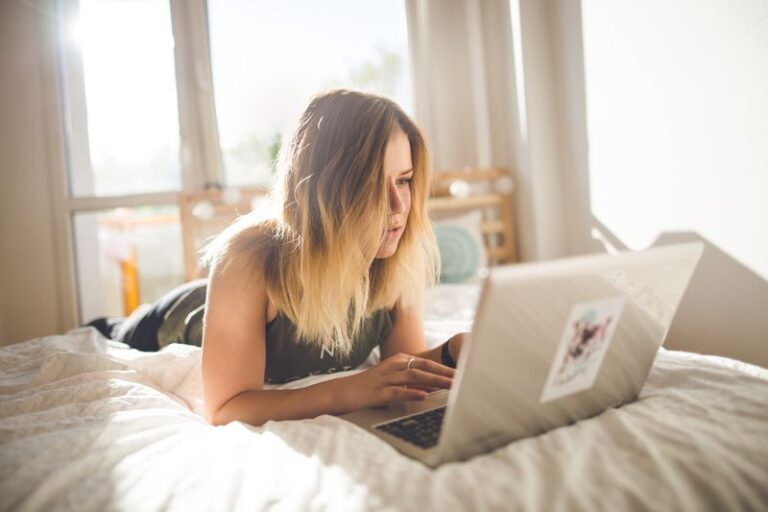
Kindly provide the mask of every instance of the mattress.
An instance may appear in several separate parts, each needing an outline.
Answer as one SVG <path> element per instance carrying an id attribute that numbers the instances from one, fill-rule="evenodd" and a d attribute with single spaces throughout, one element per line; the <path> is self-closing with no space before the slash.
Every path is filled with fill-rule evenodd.
<path id="1" fill-rule="evenodd" d="M 38 338 L 0 348 L 0 510 L 518 510 L 768 510 L 768 370 L 726 358 L 660 349 L 638 400 L 589 419 L 530 438 L 519 440 L 473 459 L 429 469 L 352 424 L 330 415 L 299 421 L 271 421 L 258 428 L 238 421 L 214 428 L 202 417 L 201 349 L 173 343 L 157 353 L 143 353 L 102 337 L 93 328 L 82 328 L 60 335 Z M 430 292 L 424 317 L 425 332 L 431 347 L 471 326 L 478 288 L 465 285 L 442 285 Z M 312 377 L 277 387 L 299 387 L 344 374 Z M 377 362 L 375 351 L 360 370 Z"/>

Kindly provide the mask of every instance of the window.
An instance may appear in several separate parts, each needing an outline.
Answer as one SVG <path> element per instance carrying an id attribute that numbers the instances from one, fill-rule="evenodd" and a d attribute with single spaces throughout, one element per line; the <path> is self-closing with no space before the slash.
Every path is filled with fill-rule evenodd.
<path id="1" fill-rule="evenodd" d="M 353 87 L 391 96 L 408 111 L 413 110 L 404 3 L 367 0 L 352 3 L 343 1 L 167 0 L 58 0 L 57 30 L 60 53 L 61 89 L 67 157 L 67 194 L 60 213 L 71 221 L 67 232 L 75 249 L 70 267 L 77 286 L 78 324 L 103 315 L 126 315 L 141 303 L 154 301 L 185 279 L 178 209 L 178 192 L 196 192 L 211 184 L 233 187 L 272 184 L 276 155 L 311 95 L 332 87 Z"/>
<path id="2" fill-rule="evenodd" d="M 62 68 L 65 78 L 70 124 L 68 132 L 72 157 L 69 182 L 72 196 L 104 196 L 175 190 L 180 190 L 179 135 L 171 19 L 168 1 L 146 0 L 80 0 L 79 4 L 72 1 L 70 9 L 80 11 L 76 22 L 68 26 L 63 38 L 65 55 Z"/>
<path id="3" fill-rule="evenodd" d="M 76 212 L 73 218 L 75 243 L 78 250 L 77 271 L 80 294 L 80 315 L 84 320 L 106 315 L 118 316 L 128 314 L 142 302 L 160 297 L 171 288 L 183 282 L 183 269 L 178 208 L 174 206 L 146 206 L 134 208 L 123 207 L 92 212 Z"/>
<path id="4" fill-rule="evenodd" d="M 335 1 L 295 0 L 291 1 L 209 0 L 210 45 L 218 129 L 226 183 L 230 185 L 270 185 L 272 178 L 275 158 L 282 142 L 303 110 L 308 98 L 316 92 L 334 87 L 353 87 L 383 94 L 393 98 L 407 110 L 412 110 L 405 10 L 403 3 L 377 0 Z"/>

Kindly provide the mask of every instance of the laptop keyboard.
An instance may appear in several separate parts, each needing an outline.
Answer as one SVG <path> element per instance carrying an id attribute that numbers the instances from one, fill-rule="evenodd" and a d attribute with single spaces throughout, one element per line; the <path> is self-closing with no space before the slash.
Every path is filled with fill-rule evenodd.
<path id="1" fill-rule="evenodd" d="M 424 449 L 429 449 L 436 445 L 444 418 L 446 407 L 444 406 L 374 426 L 374 428 L 399 438 L 416 445 Z"/>

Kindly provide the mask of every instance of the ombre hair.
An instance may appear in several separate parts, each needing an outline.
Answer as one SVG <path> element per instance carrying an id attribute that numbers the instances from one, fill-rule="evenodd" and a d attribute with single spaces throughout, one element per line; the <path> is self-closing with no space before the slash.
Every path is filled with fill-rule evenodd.
<path id="1" fill-rule="evenodd" d="M 434 285 L 439 274 L 440 259 L 426 203 L 429 192 L 431 175 L 425 142 L 418 128 L 396 103 L 382 96 L 344 89 L 336 89 L 312 98 L 288 144 L 281 149 L 277 181 L 268 198 L 270 208 L 241 217 L 207 246 L 203 262 L 215 273 L 240 254 L 262 263 L 267 296 L 296 325 L 298 338 L 342 354 L 348 354 L 366 317 L 376 310 L 395 304 L 395 309 L 409 307 L 421 308 L 425 288 Z M 391 257 L 377 259 L 375 255 L 384 239 L 389 217 L 389 191 L 384 170 L 385 148 L 396 130 L 403 130 L 410 144 L 413 173 L 410 211 L 396 251 Z"/>

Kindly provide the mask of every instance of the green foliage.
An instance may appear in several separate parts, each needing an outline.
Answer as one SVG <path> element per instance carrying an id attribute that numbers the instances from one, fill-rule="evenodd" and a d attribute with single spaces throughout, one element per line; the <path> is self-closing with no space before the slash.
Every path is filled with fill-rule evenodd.
<path id="1" fill-rule="evenodd" d="M 391 97 L 396 95 L 397 84 L 401 77 L 403 63 L 401 55 L 397 52 L 379 46 L 374 57 L 355 66 L 350 70 L 347 77 L 330 80 L 323 85 L 325 89 L 344 87 L 368 91 Z"/>
<path id="2" fill-rule="evenodd" d="M 265 146 L 267 159 L 270 164 L 271 169 L 273 174 L 276 174 L 277 168 L 278 158 L 280 151 L 282 143 L 282 137 L 279 132 L 275 132 L 267 141 Z"/>
<path id="3" fill-rule="evenodd" d="M 371 60 L 362 63 L 352 69 L 349 74 L 349 81 L 352 86 L 364 89 L 375 88 L 377 92 L 386 96 L 393 96 L 396 92 L 396 86 L 401 74 L 402 60 L 400 54 L 378 46 L 376 56 Z"/>

